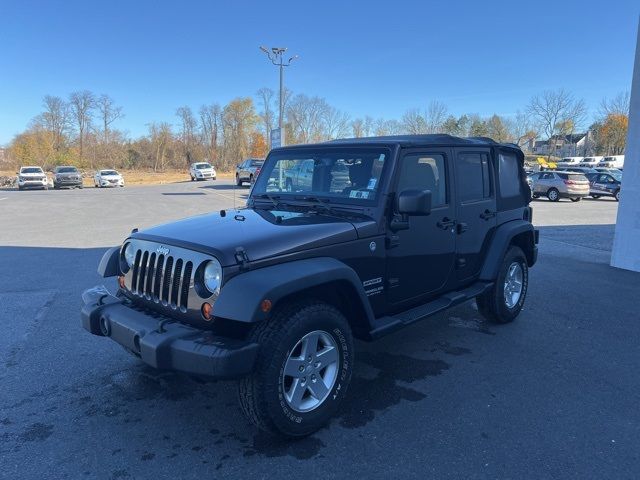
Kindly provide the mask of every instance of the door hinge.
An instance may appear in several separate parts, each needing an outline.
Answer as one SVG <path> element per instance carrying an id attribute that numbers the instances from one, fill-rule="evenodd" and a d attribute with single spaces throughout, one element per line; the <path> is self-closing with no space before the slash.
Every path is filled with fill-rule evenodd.
<path id="1" fill-rule="evenodd" d="M 246 268 L 249 263 L 249 259 L 245 249 L 242 247 L 237 247 L 235 253 L 235 258 L 237 262 L 240 266 L 242 268 Z"/>
<path id="2" fill-rule="evenodd" d="M 399 235 L 395 234 L 386 237 L 385 240 L 385 245 L 387 249 L 393 248 L 399 245 L 400 243 L 400 239 Z"/>

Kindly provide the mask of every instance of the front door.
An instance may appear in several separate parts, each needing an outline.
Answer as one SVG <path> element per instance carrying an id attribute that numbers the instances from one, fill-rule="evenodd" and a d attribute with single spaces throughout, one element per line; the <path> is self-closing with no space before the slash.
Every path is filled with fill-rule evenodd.
<path id="1" fill-rule="evenodd" d="M 460 283 L 471 279 L 478 274 L 482 266 L 483 254 L 490 234 L 497 224 L 496 200 L 494 182 L 494 169 L 490 160 L 490 151 L 481 149 L 467 149 L 457 148 L 455 152 L 455 162 L 457 215 L 456 276 Z"/>
<path id="2" fill-rule="evenodd" d="M 452 168 L 452 150 L 446 148 L 434 150 L 408 150 L 401 155 L 399 169 L 395 184 L 396 198 L 401 191 L 416 189 L 432 191 L 432 210 L 429 216 L 409 216 L 409 229 L 389 233 L 387 240 L 387 297 L 390 303 L 399 306 L 404 303 L 415 302 L 438 292 L 444 287 L 451 275 L 453 268 L 456 238 L 455 227 L 455 207 L 451 199 L 450 173 Z"/>

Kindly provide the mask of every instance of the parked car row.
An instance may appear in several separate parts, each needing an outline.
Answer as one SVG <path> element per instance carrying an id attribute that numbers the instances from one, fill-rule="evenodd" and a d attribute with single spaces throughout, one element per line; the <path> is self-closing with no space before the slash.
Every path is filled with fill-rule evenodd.
<path id="1" fill-rule="evenodd" d="M 17 184 L 19 190 L 30 189 L 48 189 L 51 184 L 54 189 L 67 188 L 83 188 L 83 181 L 82 174 L 75 166 L 56 166 L 52 173 L 53 177 L 50 181 L 45 172 L 40 166 L 23 166 L 17 173 Z M 93 179 L 95 188 L 112 187 L 124 187 L 124 180 L 121 174 L 112 169 L 106 169 L 96 171 Z"/>
<path id="2" fill-rule="evenodd" d="M 589 172 L 573 171 L 580 167 L 575 167 L 575 169 L 553 170 L 542 171 L 528 175 L 527 179 L 531 190 L 532 198 L 547 197 L 551 202 L 556 202 L 563 198 L 567 198 L 574 202 L 578 202 L 583 198 L 589 196 L 595 199 L 606 196 L 612 197 L 619 202 L 622 172 L 618 170 L 598 171 Z"/>
<path id="3" fill-rule="evenodd" d="M 567 167 L 588 167 L 593 168 L 597 167 L 622 169 L 624 165 L 624 155 L 615 155 L 611 156 L 601 156 L 579 157 L 563 157 L 557 164 L 558 168 L 564 169 Z"/>

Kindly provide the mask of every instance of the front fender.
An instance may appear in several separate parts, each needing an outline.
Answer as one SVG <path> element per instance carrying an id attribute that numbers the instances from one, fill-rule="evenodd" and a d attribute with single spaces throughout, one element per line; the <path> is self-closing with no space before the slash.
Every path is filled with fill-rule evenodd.
<path id="1" fill-rule="evenodd" d="M 109 249 L 105 252 L 100 262 L 98 267 L 98 271 L 99 275 L 105 278 L 119 275 L 120 271 L 119 261 L 119 257 L 120 247 L 116 246 Z"/>
<path id="2" fill-rule="evenodd" d="M 260 307 L 261 302 L 267 298 L 274 305 L 280 300 L 289 295 L 314 287 L 338 281 L 348 281 L 357 293 L 357 297 L 352 301 L 359 301 L 369 322 L 373 321 L 374 316 L 360 279 L 353 269 L 338 260 L 328 257 L 319 257 L 309 259 L 299 260 L 249 271 L 237 275 L 224 285 L 216 302 L 213 310 L 214 316 L 241 322 L 253 323 L 268 319 L 269 312 L 263 312 Z"/>

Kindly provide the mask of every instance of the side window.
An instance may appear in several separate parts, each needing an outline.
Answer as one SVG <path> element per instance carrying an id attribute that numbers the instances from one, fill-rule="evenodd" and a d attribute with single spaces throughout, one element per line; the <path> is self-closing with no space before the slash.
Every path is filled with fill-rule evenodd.
<path id="1" fill-rule="evenodd" d="M 476 201 L 491 197 L 491 182 L 488 155 L 479 153 L 458 153 L 456 165 L 457 169 L 457 183 L 459 191 L 459 198 L 461 202 Z"/>
<path id="2" fill-rule="evenodd" d="M 521 195 L 520 173 L 519 172 L 518 160 L 515 154 L 504 152 L 499 153 L 498 173 L 500 188 L 500 193 L 502 198 L 515 197 Z"/>
<path id="3" fill-rule="evenodd" d="M 445 157 L 440 154 L 410 154 L 403 157 L 397 189 L 398 193 L 408 189 L 430 190 L 432 193 L 432 207 L 444 206 L 447 202 Z"/>
<path id="4" fill-rule="evenodd" d="M 607 176 L 608 175 L 602 174 L 598 176 L 597 182 L 600 183 L 605 183 L 607 180 Z"/>

